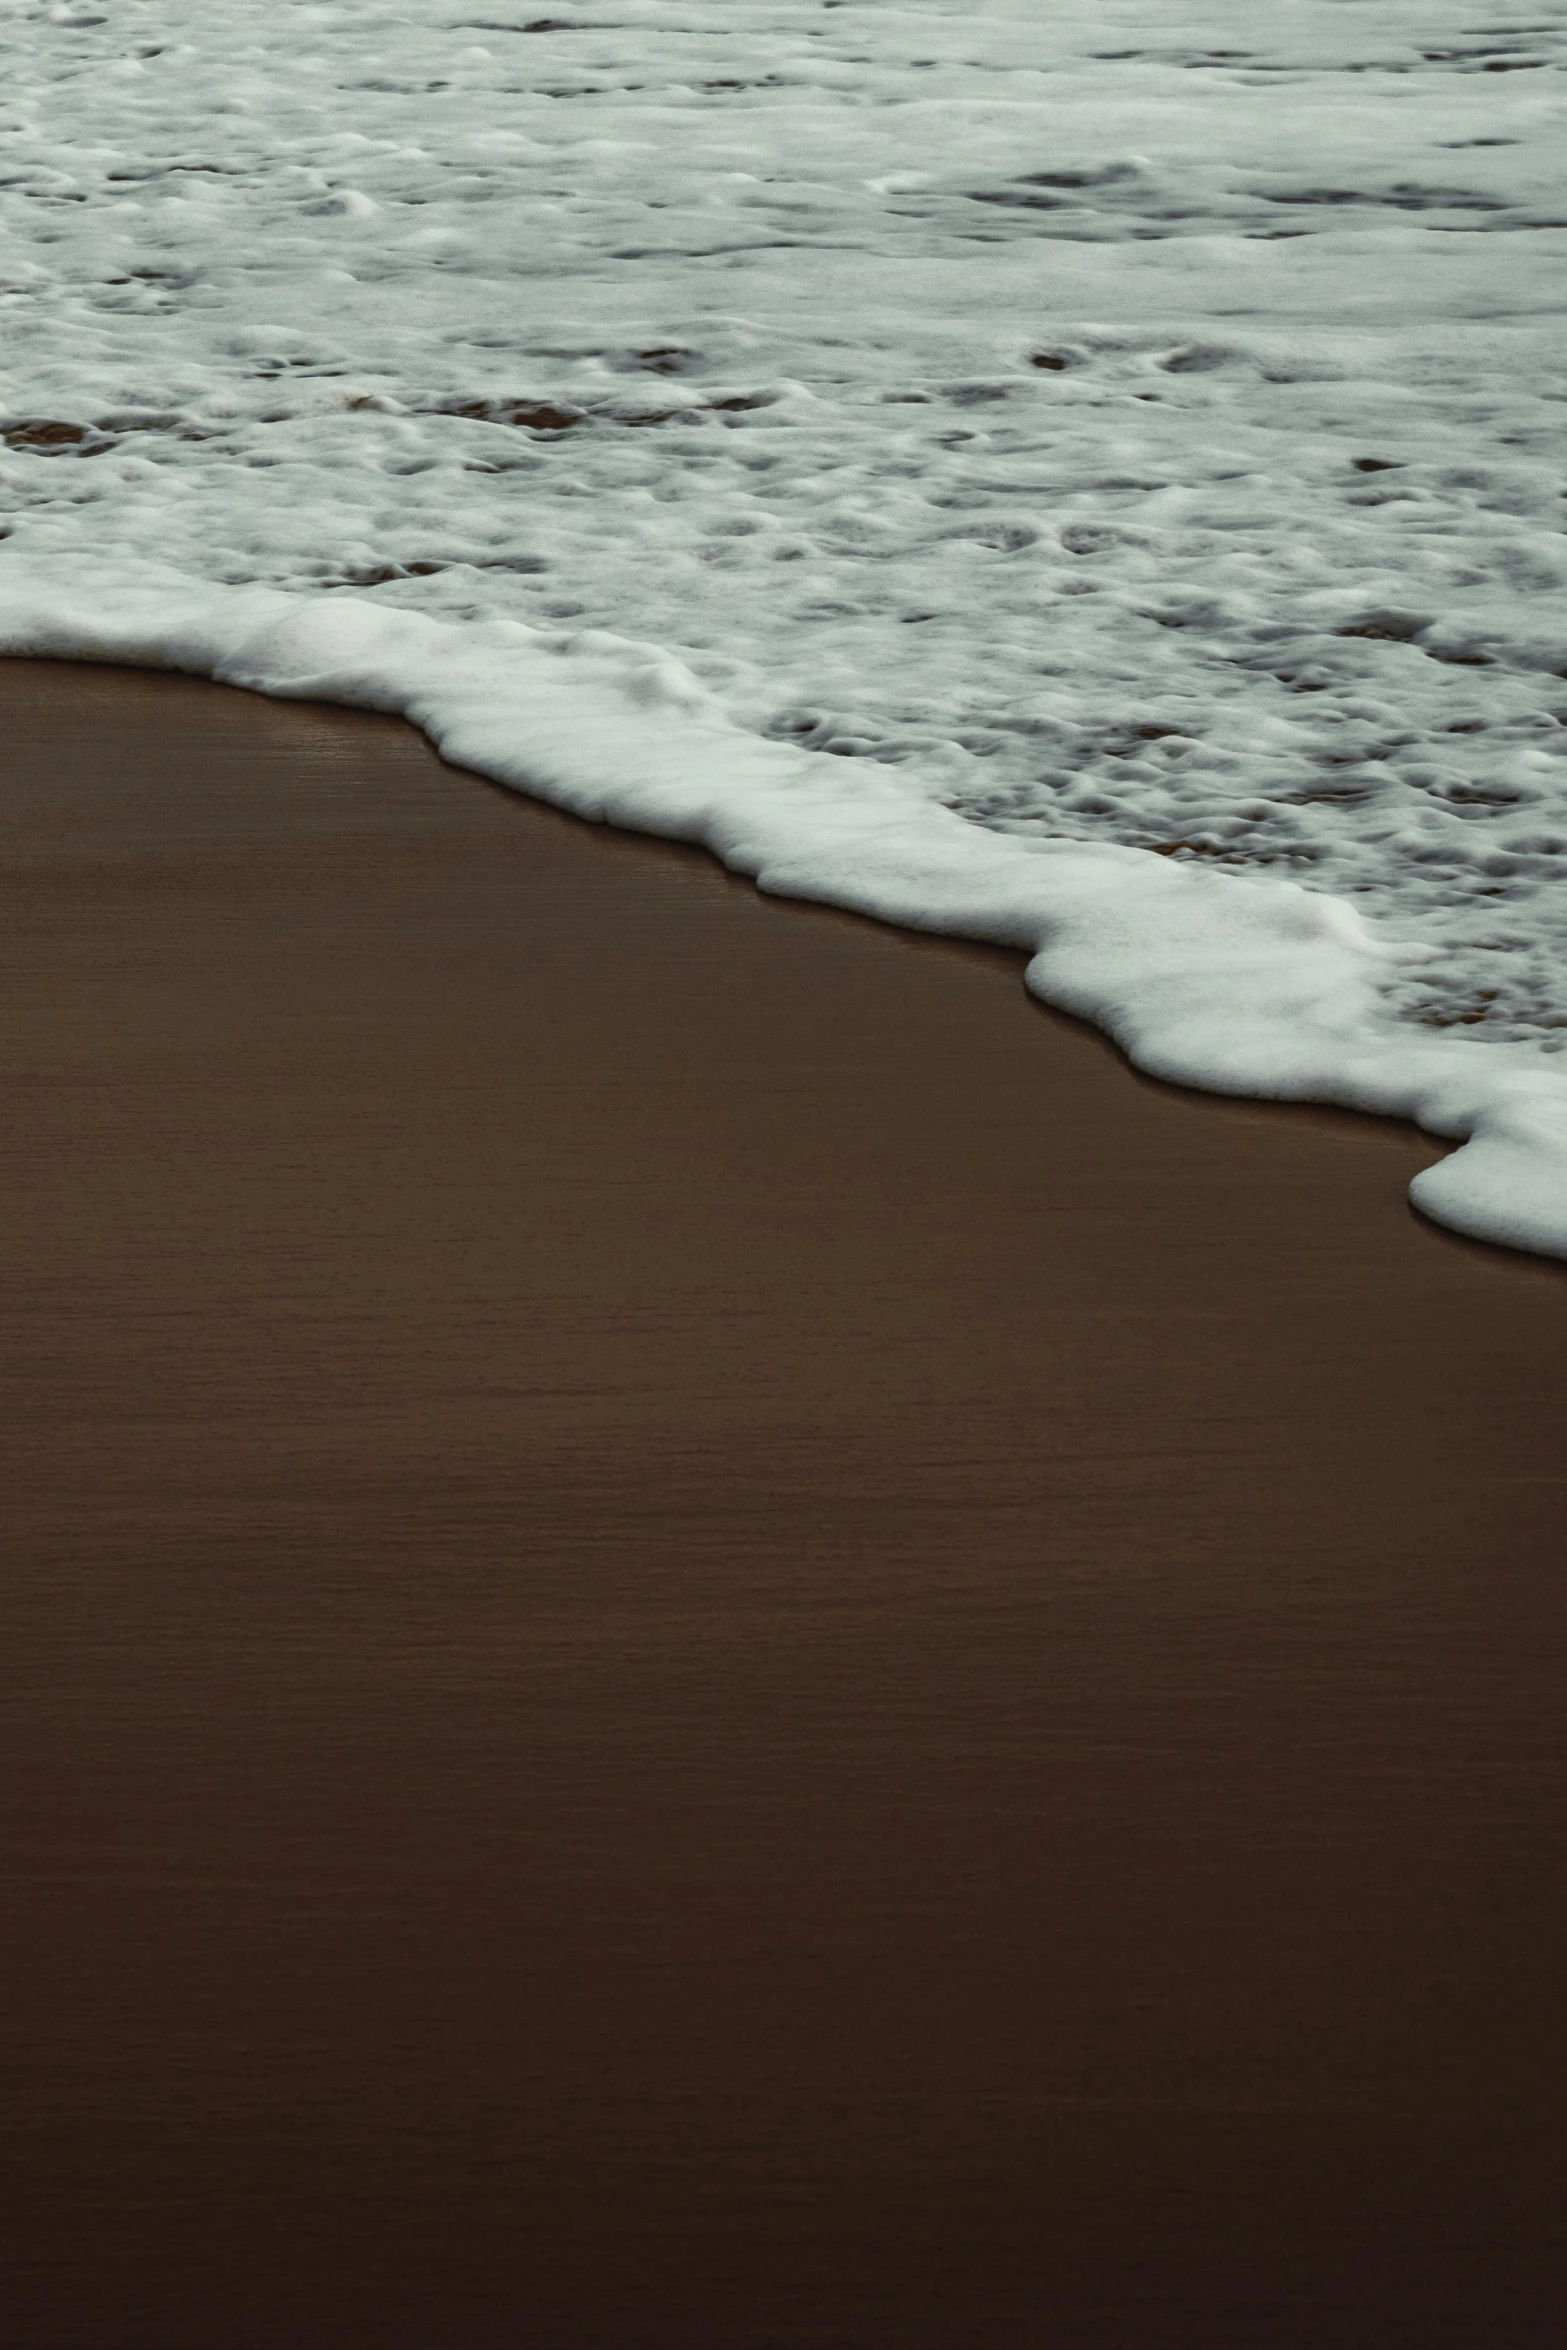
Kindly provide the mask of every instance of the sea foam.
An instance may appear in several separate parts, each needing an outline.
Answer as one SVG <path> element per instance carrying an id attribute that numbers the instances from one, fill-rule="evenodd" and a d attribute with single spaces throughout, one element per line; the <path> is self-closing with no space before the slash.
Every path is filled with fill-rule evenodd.
<path id="1" fill-rule="evenodd" d="M 1527 1048 L 1417 1034 L 1388 1015 L 1379 980 L 1428 950 L 1380 940 L 1352 906 L 1294 885 L 1187 867 L 1111 843 L 1032 842 L 985 832 L 870 766 L 845 767 L 737 728 L 661 649 L 596 630 L 554 636 L 511 621 L 461 626 L 352 599 L 211 586 L 146 564 L 113 575 L 66 558 L 34 565 L 0 560 L 0 652 L 174 668 L 276 697 L 320 700 L 396 714 L 419 726 L 447 759 L 587 818 L 704 846 L 770 894 L 836 905 L 888 922 L 1017 948 L 1027 957 L 1026 983 L 1040 999 L 1097 1023 L 1150 1074 L 1212 1091 L 1345 1106 L 1408 1118 L 1464 1146 L 1416 1179 L 1411 1195 L 1429 1216 L 1479 1238 L 1567 1257 L 1567 1079 Z"/>
<path id="2" fill-rule="evenodd" d="M 1567 12 L 1483 27 L 1471 0 L 1206 0 L 1198 15 L 1148 0 L 564 0 L 543 16 L 506 0 L 318 1 L 266 13 L 241 0 L 0 8 L 0 595 L 13 648 L 150 662 L 406 711 L 454 758 L 608 820 L 701 841 L 766 886 L 1018 947 L 1039 993 L 1104 1025 L 1145 1068 L 1198 1085 L 1409 1115 L 1465 1146 L 1419 1181 L 1419 1204 L 1468 1232 L 1560 1253 L 1567 1230 L 1561 1112 L 1567 1053 L 1567 585 L 1560 365 L 1567 250 L 1559 165 Z"/>

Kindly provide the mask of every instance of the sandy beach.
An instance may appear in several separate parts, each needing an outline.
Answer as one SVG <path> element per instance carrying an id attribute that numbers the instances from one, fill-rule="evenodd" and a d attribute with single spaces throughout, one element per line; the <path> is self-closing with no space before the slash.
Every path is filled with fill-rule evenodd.
<path id="1" fill-rule="evenodd" d="M 1099 1037 L 1027 1000 L 1018 959 L 762 899 L 700 855 L 587 827 L 446 767 L 401 723 L 150 674 L 0 663 L 7 882 L 0 1400 L 5 1498 L 1 2111 L 11 2338 L 29 2350 L 796 2350 L 1298 2345 L 1300 2350 L 1544 2350 L 1567 2321 L 1563 2020 L 1567 1273 L 1425 1225 L 1402 1194 L 1441 1146 L 1393 1124 L 1191 1096 L 1138 1079 Z"/>

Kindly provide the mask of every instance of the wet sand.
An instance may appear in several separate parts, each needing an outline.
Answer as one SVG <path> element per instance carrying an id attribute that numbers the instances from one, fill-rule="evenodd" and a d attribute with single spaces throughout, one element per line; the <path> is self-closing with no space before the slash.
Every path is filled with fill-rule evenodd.
<path id="1" fill-rule="evenodd" d="M 1137 1080 L 1096 1036 L 1027 1002 L 1016 959 L 761 900 L 698 855 L 588 829 L 449 769 L 400 724 L 152 676 L 0 663 L 6 885 L 0 1365 L 5 1511 L 0 2145 L 12 2339 L 29 2350 L 664 2350 L 1202 2345 L 1469 2350 L 1556 2343 L 1567 2320 L 1564 1960 L 1567 1274 L 1424 1226 L 1401 1194 L 1438 1146 L 1392 1125 L 1193 1097 Z"/>

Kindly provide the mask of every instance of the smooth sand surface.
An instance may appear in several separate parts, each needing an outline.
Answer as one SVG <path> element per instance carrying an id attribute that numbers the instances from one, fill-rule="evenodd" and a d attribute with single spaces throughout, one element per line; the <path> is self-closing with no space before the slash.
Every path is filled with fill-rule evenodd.
<path id="1" fill-rule="evenodd" d="M 0 1367 L 5 1527 L 0 2145 L 17 2350 L 664 2350 L 1192 2345 L 1471 2350 L 1557 2343 L 1567 2322 L 1567 2126 L 1564 2105 L 1567 1274 L 1424 1226 L 1401 1195 L 1438 1146 L 1393 1125 L 1188 1096 L 1135 1079 L 1095 1035 L 1028 1002 L 1017 960 L 760 899 L 698 855 L 589 829 L 446 768 L 400 724 L 157 676 L 0 663 L 5 841 Z"/>

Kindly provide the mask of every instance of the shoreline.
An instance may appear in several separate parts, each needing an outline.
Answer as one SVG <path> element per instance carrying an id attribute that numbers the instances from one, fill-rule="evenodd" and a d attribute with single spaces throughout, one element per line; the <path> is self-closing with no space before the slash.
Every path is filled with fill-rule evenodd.
<path id="1" fill-rule="evenodd" d="M 197 582 L 153 565 L 88 575 L 72 564 L 9 570 L 0 599 L 0 645 L 8 654 L 153 665 L 266 694 L 400 716 L 418 727 L 442 759 L 569 812 L 655 838 L 702 846 L 765 894 L 869 916 L 890 926 L 1024 951 L 1027 988 L 1051 1007 L 1092 1021 L 1145 1074 L 1226 1097 L 1341 1107 L 1410 1121 L 1452 1145 L 1414 1176 L 1410 1194 L 1426 1216 L 1466 1235 L 1559 1259 L 1567 1252 L 1567 1084 L 1550 1048 L 1502 1038 L 1485 1045 L 1388 1014 L 1381 987 L 1423 969 L 1432 949 L 1383 936 L 1346 897 L 1089 838 L 1016 839 L 889 781 L 875 761 L 828 759 L 725 721 L 696 678 L 659 646 L 592 629 L 551 636 L 505 620 L 469 628 L 357 599 Z"/>
<path id="2" fill-rule="evenodd" d="M 1400 1194 L 1443 1147 L 1380 1118 L 1187 1094 L 1136 1076 L 1101 1036 L 1025 997 L 1018 957 L 758 895 L 699 852 L 592 828 L 449 767 L 404 723 L 157 674 L 0 662 L 15 916 L 7 941 L 3 1392 L 11 1531 L 6 1860 L 19 1902 L 5 2099 L 19 2333 L 32 2345 L 401 2344 L 1173 2344 L 1215 2330 L 1278 2344 L 1545 2345 L 1567 2311 L 1555 1957 L 1566 1925 L 1558 1443 L 1567 1271 L 1425 1225 Z"/>

